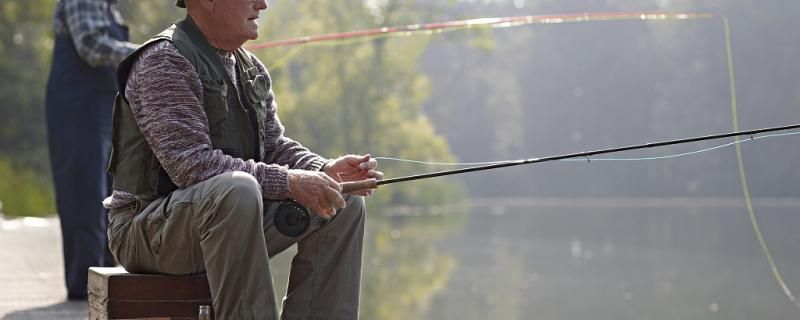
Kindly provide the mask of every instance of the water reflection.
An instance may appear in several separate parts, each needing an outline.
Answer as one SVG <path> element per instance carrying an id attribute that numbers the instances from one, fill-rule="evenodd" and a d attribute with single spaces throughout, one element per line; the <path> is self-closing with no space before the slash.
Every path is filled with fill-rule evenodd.
<path id="1" fill-rule="evenodd" d="M 404 208 L 380 212 L 370 215 L 364 261 L 362 319 L 754 319 L 796 319 L 800 314 L 782 293 L 772 275 L 754 236 L 741 199 L 702 198 L 634 199 L 583 198 L 579 199 L 535 199 L 473 200 L 469 208 Z M 800 232 L 799 200 L 795 199 L 754 199 L 759 221 L 773 255 L 790 287 L 800 292 Z"/>
<path id="2" fill-rule="evenodd" d="M 780 291 L 761 252 L 740 199 L 620 199 L 522 199 L 495 202 L 506 207 L 502 216 L 493 215 L 492 201 L 474 200 L 466 227 L 438 244 L 441 251 L 455 256 L 458 264 L 447 288 L 435 297 L 426 319 L 755 319 L 796 319 L 800 314 Z M 787 282 L 800 290 L 800 256 L 796 249 L 800 243 L 798 205 L 794 199 L 757 199 L 757 210 L 763 232 Z"/>
<path id="3" fill-rule="evenodd" d="M 399 320 L 404 319 L 422 319 L 432 308 L 434 297 L 441 294 L 448 286 L 457 265 L 454 255 L 443 250 L 437 245 L 463 231 L 466 224 L 468 208 L 462 204 L 444 207 L 395 207 L 384 210 L 373 210 L 368 213 L 362 276 L 361 319 Z M 271 260 L 278 297 L 284 296 L 291 257 L 296 253 L 294 247 Z"/>

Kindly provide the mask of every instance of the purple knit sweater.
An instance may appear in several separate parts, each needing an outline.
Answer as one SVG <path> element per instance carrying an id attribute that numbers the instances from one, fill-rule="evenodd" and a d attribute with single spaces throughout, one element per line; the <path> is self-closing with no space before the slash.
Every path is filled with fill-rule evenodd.
<path id="1" fill-rule="evenodd" d="M 233 171 L 244 171 L 254 176 L 261 186 L 264 199 L 284 199 L 288 191 L 287 169 L 320 170 L 327 160 L 311 152 L 300 144 L 283 135 L 284 129 L 276 113 L 276 105 L 271 90 L 268 97 L 267 127 L 262 142 L 266 155 L 262 162 L 231 157 L 212 147 L 207 117 L 203 109 L 203 87 L 197 72 L 187 59 L 180 54 L 171 42 L 164 40 L 150 45 L 140 53 L 132 68 L 126 87 L 126 96 L 137 124 L 158 160 L 174 183 L 180 188 L 187 187 L 222 173 Z M 138 200 L 149 201 L 154 198 L 114 190 L 111 196 L 104 200 L 104 206 L 109 209 L 123 207 Z M 233 54 L 220 54 L 221 59 L 234 83 L 238 84 L 235 68 L 235 59 Z M 253 56 L 252 61 L 263 75 L 268 76 L 265 66 Z"/>

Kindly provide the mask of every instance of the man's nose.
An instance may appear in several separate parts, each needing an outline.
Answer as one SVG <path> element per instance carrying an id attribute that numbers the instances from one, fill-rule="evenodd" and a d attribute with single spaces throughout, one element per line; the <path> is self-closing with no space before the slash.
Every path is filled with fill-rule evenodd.
<path id="1" fill-rule="evenodd" d="M 268 4 L 266 0 L 256 0 L 256 9 L 259 10 L 263 10 L 267 9 L 269 5 Z"/>

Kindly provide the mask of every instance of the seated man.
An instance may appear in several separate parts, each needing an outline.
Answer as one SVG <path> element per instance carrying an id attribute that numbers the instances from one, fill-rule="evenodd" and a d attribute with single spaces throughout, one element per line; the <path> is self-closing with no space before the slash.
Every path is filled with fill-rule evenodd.
<path id="1" fill-rule="evenodd" d="M 324 159 L 283 135 L 284 130 L 278 118 L 269 75 L 260 60 L 241 48 L 243 43 L 258 36 L 257 17 L 268 4 L 263 0 L 177 0 L 178 5 L 187 9 L 187 17 L 147 42 L 127 58 L 118 68 L 119 92 L 114 109 L 113 148 L 109 169 L 114 178 L 112 195 L 103 202 L 110 209 L 108 232 L 110 249 L 120 263 L 130 272 L 176 274 L 207 273 L 216 319 L 277 319 L 277 309 L 268 259 L 298 242 L 298 253 L 293 259 L 287 294 L 283 304 L 283 319 L 356 319 L 358 315 L 362 247 L 365 211 L 362 196 L 371 194 L 372 190 L 362 190 L 343 197 L 339 182 L 382 178 L 383 174 L 376 170 L 377 162 L 369 156 L 346 155 L 333 160 Z M 278 233 L 272 222 L 280 199 L 297 201 L 320 216 L 303 235 L 292 239 Z"/>

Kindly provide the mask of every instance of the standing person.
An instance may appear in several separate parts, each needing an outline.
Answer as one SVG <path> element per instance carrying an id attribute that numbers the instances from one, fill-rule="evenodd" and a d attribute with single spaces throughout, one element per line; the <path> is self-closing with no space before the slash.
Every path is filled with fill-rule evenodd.
<path id="1" fill-rule="evenodd" d="M 297 242 L 299 250 L 293 259 L 287 292 L 282 309 L 282 319 L 356 319 L 358 315 L 365 208 L 362 196 L 371 194 L 372 190 L 364 190 L 342 196 L 339 182 L 383 178 L 376 161 L 368 155 L 346 155 L 333 160 L 323 158 L 286 136 L 277 114 L 271 79 L 263 63 L 240 47 L 248 40 L 257 38 L 259 13 L 268 7 L 266 0 L 177 0 L 178 6 L 187 8 L 187 17 L 150 40 L 120 64 L 118 71 L 119 93 L 114 109 L 113 148 L 109 171 L 114 177 L 113 193 L 104 203 L 109 210 L 109 245 L 116 258 L 128 271 L 146 273 L 184 274 L 207 273 L 216 319 L 278 319 L 269 259 Z M 277 232 L 272 220 L 281 202 L 291 198 L 320 216 L 303 235 L 292 239 Z"/>
<path id="2" fill-rule="evenodd" d="M 136 44 L 128 42 L 128 31 L 117 8 L 117 0 L 59 0 L 54 15 L 55 42 L 52 63 L 46 91 L 46 112 L 50 158 L 55 188 L 57 210 L 60 217 L 63 245 L 65 275 L 68 299 L 85 299 L 87 295 L 87 269 L 91 266 L 114 266 L 114 261 L 107 247 L 106 228 L 106 212 L 101 203 L 110 188 L 105 170 L 110 150 L 111 113 L 116 89 L 114 73 L 117 64 L 137 48 Z"/>

